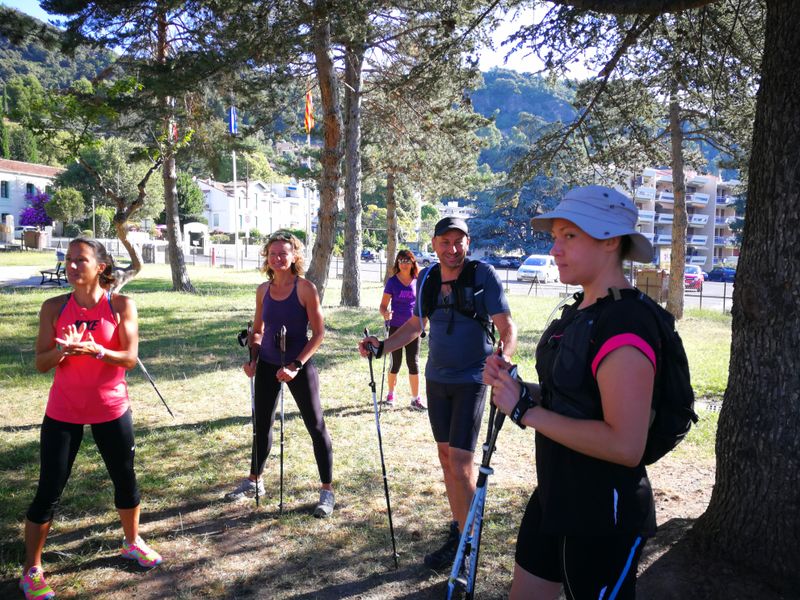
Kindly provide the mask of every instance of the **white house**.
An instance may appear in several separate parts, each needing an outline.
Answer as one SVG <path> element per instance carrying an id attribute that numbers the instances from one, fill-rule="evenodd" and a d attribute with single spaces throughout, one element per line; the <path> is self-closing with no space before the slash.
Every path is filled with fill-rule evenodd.
<path id="1" fill-rule="evenodd" d="M 54 178 L 63 171 L 63 169 L 44 165 L 4 159 L 0 159 L 0 222 L 4 222 L 7 215 L 13 215 L 15 225 L 19 224 L 20 213 L 27 205 L 25 198 L 26 194 L 33 194 L 39 191 L 46 191 L 52 184 Z"/>
<path id="2" fill-rule="evenodd" d="M 256 229 L 262 234 L 274 232 L 279 229 L 296 229 L 316 231 L 319 206 L 319 195 L 311 182 L 292 180 L 288 183 L 269 183 L 258 180 L 223 183 L 211 179 L 205 180 L 198 178 L 197 182 L 206 199 L 206 215 L 210 231 L 232 233 L 237 229 L 244 232 Z"/>

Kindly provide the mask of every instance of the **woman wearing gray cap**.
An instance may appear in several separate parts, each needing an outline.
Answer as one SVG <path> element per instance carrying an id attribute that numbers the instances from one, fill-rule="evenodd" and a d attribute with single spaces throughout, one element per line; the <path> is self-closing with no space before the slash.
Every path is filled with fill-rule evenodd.
<path id="1" fill-rule="evenodd" d="M 631 200 L 619 192 L 598 185 L 571 189 L 554 211 L 533 219 L 533 228 L 552 233 L 554 257 L 563 283 L 582 286 L 583 291 L 544 332 L 536 349 L 536 367 L 540 385 L 523 383 L 496 363 L 487 363 L 483 379 L 494 388 L 494 401 L 518 426 L 535 428 L 538 485 L 529 502 L 518 533 L 511 598 L 556 599 L 563 585 L 567 599 L 634 599 L 637 565 L 645 540 L 655 533 L 655 510 L 652 492 L 642 458 L 647 437 L 659 341 L 658 323 L 623 274 L 622 259 L 650 262 L 653 250 L 648 240 L 635 229 L 637 210 Z"/>

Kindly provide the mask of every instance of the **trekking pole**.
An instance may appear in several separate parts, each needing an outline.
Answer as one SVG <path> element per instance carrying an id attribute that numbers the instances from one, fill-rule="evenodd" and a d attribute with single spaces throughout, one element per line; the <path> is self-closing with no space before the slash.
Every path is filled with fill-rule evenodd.
<path id="1" fill-rule="evenodd" d="M 493 389 L 490 395 L 490 408 L 486 442 L 483 446 L 483 455 L 475 491 L 460 539 L 456 555 L 447 586 L 447 600 L 452 600 L 457 585 L 465 588 L 465 600 L 473 600 L 478 558 L 479 553 L 485 504 L 488 485 L 488 477 L 493 474 L 493 469 L 489 466 L 499 432 L 503 424 L 506 415 L 497 411 L 493 401 Z M 502 355 L 502 342 L 499 343 L 497 354 Z"/>
<path id="2" fill-rule="evenodd" d="M 374 376 L 372 361 L 373 357 L 378 351 L 375 347 L 368 343 L 367 348 L 369 351 L 368 357 L 370 377 L 370 381 L 369 385 L 372 392 L 372 398 L 374 409 L 377 434 L 382 471 L 389 525 L 390 530 L 395 568 L 399 568 L 395 537 L 393 526 L 388 483 L 382 443 L 382 438 L 380 426 L 380 421 L 378 405 L 376 397 L 376 386 Z M 369 337 L 369 333 L 366 327 L 364 333 L 365 337 Z"/>
<path id="3" fill-rule="evenodd" d="M 282 514 L 283 510 L 284 469 L 284 431 L 285 427 L 284 412 L 284 395 L 285 381 L 280 381 L 280 420 L 281 424 L 280 445 L 280 487 L 279 514 Z M 279 335 L 279 345 L 281 357 L 281 367 L 285 368 L 286 336 L 286 327 L 282 324 Z"/>
<path id="4" fill-rule="evenodd" d="M 382 375 L 380 391 L 379 398 L 379 414 L 383 415 L 382 414 L 383 396 L 385 375 L 386 359 L 386 354 L 383 355 L 382 371 Z M 384 321 L 384 328 L 385 338 L 389 336 L 389 321 Z"/>
<path id="5" fill-rule="evenodd" d="M 145 367 L 141 360 L 137 355 L 137 361 L 144 374 L 151 384 L 153 388 L 169 413 L 174 420 L 175 417 L 173 413 L 170 409 L 165 400 L 159 391 L 154 381 Z"/>
<path id="6" fill-rule="evenodd" d="M 258 481 L 259 476 L 258 469 L 257 421 L 255 403 L 255 394 L 254 377 L 249 377 L 250 381 L 251 401 L 251 417 L 253 436 L 251 458 L 251 472 L 256 474 L 255 487 L 255 493 L 256 507 L 259 508 L 260 504 L 260 499 Z M 252 361 L 251 348 L 252 330 L 253 322 L 248 322 L 247 328 L 240 331 L 237 337 L 239 344 L 247 349 L 248 359 Z"/>

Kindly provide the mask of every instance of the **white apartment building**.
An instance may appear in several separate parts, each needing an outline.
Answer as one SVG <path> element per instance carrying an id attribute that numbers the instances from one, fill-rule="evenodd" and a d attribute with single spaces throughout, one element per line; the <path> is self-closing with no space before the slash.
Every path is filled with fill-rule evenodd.
<path id="1" fill-rule="evenodd" d="M 315 232 L 317 228 L 319 205 L 319 194 L 311 182 L 268 183 L 258 180 L 223 183 L 212 180 L 198 179 L 197 183 L 205 196 L 206 204 L 205 216 L 208 220 L 209 232 L 219 231 L 232 234 L 236 229 L 245 233 L 256 228 L 261 234 L 268 234 L 280 229 L 298 229 Z"/>
<path id="2" fill-rule="evenodd" d="M 735 238 L 730 226 L 737 218 L 735 210 L 736 190 L 741 184 L 737 181 L 724 181 L 713 175 L 703 175 L 688 171 L 684 173 L 686 190 L 686 203 L 688 224 L 686 248 L 686 263 L 697 265 L 708 272 L 714 266 L 738 256 L 739 250 L 734 245 Z M 656 260 L 661 264 L 669 262 L 671 248 L 674 199 L 671 169 L 648 168 L 643 170 L 642 177 L 634 182 L 634 200 L 639 210 L 638 229 L 653 242 L 656 250 Z"/>
<path id="3" fill-rule="evenodd" d="M 476 208 L 469 206 L 459 206 L 458 201 L 448 201 L 447 204 L 440 203 L 436 205 L 440 218 L 451 217 L 458 217 L 464 219 L 468 219 L 476 214 Z"/>
<path id="4" fill-rule="evenodd" d="M 63 171 L 63 169 L 39 164 L 4 159 L 0 159 L 0 222 L 4 223 L 7 215 L 13 215 L 15 225 L 19 225 L 19 218 L 23 209 L 28 206 L 24 196 L 47 190 L 52 184 L 54 178 Z"/>

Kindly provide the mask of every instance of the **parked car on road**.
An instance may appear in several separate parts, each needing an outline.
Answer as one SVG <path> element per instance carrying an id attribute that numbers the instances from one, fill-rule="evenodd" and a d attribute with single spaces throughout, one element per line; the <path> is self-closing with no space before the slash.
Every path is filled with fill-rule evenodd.
<path id="1" fill-rule="evenodd" d="M 686 290 L 701 292 L 702 290 L 704 280 L 703 273 L 699 266 L 695 265 L 685 265 L 684 270 L 684 285 Z"/>
<path id="2" fill-rule="evenodd" d="M 376 256 L 371 250 L 367 249 L 363 249 L 361 253 L 361 260 L 365 262 L 373 262 L 376 260 Z"/>
<path id="3" fill-rule="evenodd" d="M 501 268 L 504 266 L 504 262 L 502 258 L 496 255 L 492 254 L 488 254 L 479 258 L 478 260 L 485 263 L 490 265 L 496 268 Z"/>
<path id="4" fill-rule="evenodd" d="M 559 282 L 559 273 L 554 258 L 549 255 L 529 255 L 517 270 L 517 281 L 536 281 L 539 283 Z"/>
<path id="5" fill-rule="evenodd" d="M 727 282 L 734 282 L 735 275 L 737 270 L 729 267 L 715 267 L 709 272 L 708 277 L 708 281 Z"/>
<path id="6" fill-rule="evenodd" d="M 427 266 L 435 262 L 438 262 L 438 258 L 435 253 L 424 252 L 418 251 L 413 251 L 414 255 L 418 264 L 422 266 Z"/>
<path id="7" fill-rule="evenodd" d="M 505 268 L 513 269 L 517 269 L 521 266 L 522 262 L 525 257 L 507 255 L 509 256 L 502 256 L 500 260 L 505 261 L 506 265 Z"/>

